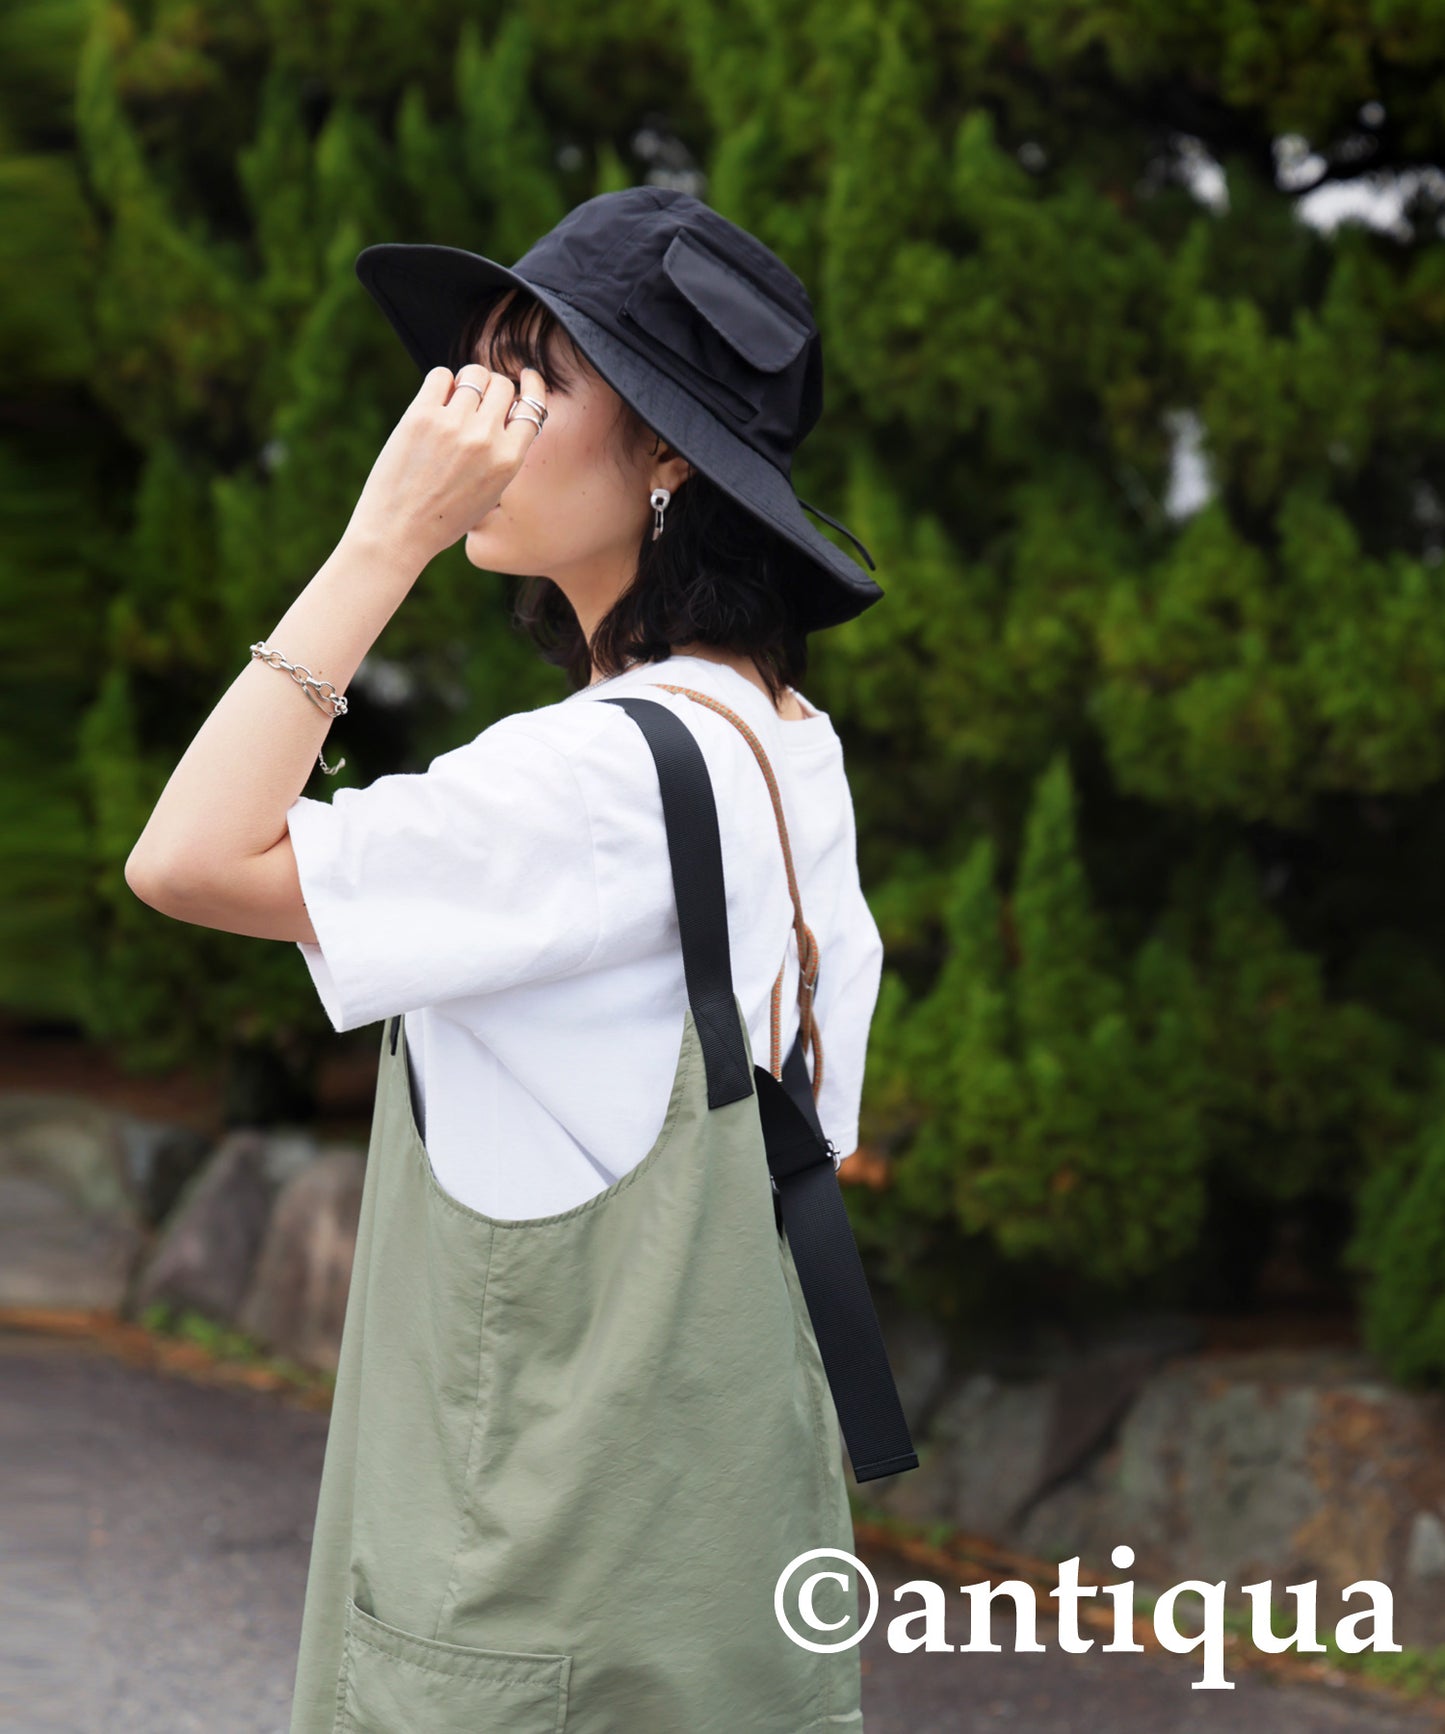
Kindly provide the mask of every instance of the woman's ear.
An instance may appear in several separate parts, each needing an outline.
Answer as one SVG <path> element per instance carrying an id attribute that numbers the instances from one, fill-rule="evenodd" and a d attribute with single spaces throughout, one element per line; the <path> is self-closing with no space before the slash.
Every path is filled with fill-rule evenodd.
<path id="1" fill-rule="evenodd" d="M 657 466 L 653 486 L 665 487 L 675 493 L 693 473 L 693 467 L 690 462 L 679 454 L 675 453 Z"/>

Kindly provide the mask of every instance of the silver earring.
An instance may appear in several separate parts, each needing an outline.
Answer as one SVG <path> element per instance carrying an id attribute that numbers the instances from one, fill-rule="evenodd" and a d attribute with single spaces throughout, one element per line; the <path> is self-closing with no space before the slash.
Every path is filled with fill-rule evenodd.
<path id="1" fill-rule="evenodd" d="M 664 487 L 658 487 L 651 491 L 650 502 L 655 512 L 655 521 L 652 538 L 655 541 L 662 533 L 664 526 L 664 515 L 671 498 L 671 490 Z"/>

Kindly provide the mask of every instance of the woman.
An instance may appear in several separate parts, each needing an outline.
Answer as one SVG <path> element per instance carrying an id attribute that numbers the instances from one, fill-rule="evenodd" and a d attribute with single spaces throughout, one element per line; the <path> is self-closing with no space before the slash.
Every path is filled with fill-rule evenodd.
<path id="1" fill-rule="evenodd" d="M 770 1180 L 761 1125 L 783 1066 L 811 1048 L 810 1114 L 835 1149 L 852 1150 L 882 947 L 858 881 L 853 817 L 838 736 L 798 692 L 809 631 L 854 616 L 882 591 L 806 520 L 788 479 L 793 450 L 821 410 L 820 344 L 803 284 L 757 240 L 687 194 L 647 186 L 586 201 L 510 268 L 452 248 L 390 245 L 365 250 L 357 271 L 425 373 L 420 390 L 383 448 L 339 546 L 241 671 L 178 765 L 126 867 L 136 894 L 177 919 L 298 944 L 337 1031 L 386 1019 L 367 1177 L 308 1583 L 291 1732 L 666 1734 L 859 1728 L 856 1579 L 837 1559 L 796 1573 L 790 1623 L 774 1589 L 801 1553 L 852 1545 L 838 1420 Z M 517 617 L 577 689 L 562 702 L 505 718 L 417 774 L 384 777 L 323 802 L 300 795 L 346 685 L 430 558 L 462 535 L 475 566 L 524 577 Z M 864 1466 L 848 1434 L 856 1475 L 894 1473 L 917 1460 L 890 1445 Z"/>

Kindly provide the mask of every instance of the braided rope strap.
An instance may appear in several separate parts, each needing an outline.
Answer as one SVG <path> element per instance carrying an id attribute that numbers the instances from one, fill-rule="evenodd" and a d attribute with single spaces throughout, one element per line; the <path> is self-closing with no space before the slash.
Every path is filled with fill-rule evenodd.
<path id="1" fill-rule="evenodd" d="M 812 1012 L 820 952 L 814 935 L 804 920 L 779 787 L 766 751 L 750 725 L 729 707 L 707 693 L 668 683 L 649 683 L 683 695 L 717 712 L 736 726 L 750 745 L 765 777 L 773 803 L 794 911 L 793 932 L 797 941 L 800 969 L 798 995 L 801 1037 L 805 1047 L 810 1047 L 813 1058 L 811 1086 L 815 1103 L 820 1095 L 823 1078 L 823 1054 L 820 1031 Z M 787 961 L 786 953 L 773 987 L 771 1005 L 771 1074 L 781 1080 L 781 992 Z"/>

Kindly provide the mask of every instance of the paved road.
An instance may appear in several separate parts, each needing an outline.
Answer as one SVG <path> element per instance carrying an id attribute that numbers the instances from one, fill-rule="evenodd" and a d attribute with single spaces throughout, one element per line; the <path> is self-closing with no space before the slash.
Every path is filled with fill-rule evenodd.
<path id="1" fill-rule="evenodd" d="M 132 1367 L 70 1339 L 8 1334 L 0 1340 L 0 1728 L 29 1734 L 285 1734 L 312 1519 L 325 1437 L 326 1418 L 265 1393 L 219 1388 Z M 1233 1692 L 1193 1691 L 1198 1665 L 1185 1656 L 1062 1654 L 1042 1621 L 1043 1655 L 893 1654 L 880 1616 L 863 1649 L 866 1734 L 1283 1734 L 1442 1734 L 1445 1717 L 1422 1708 L 1400 1709 L 1353 1690 L 1273 1682 L 1241 1669 Z M 887 1609 L 893 1585 L 927 1573 L 880 1556 L 870 1558 Z"/>

